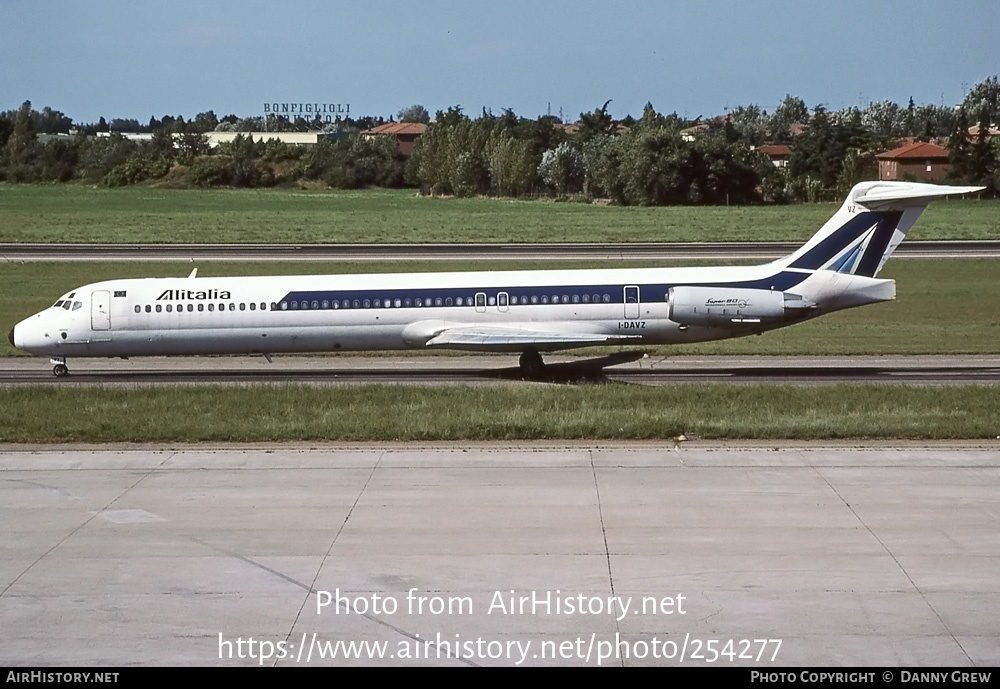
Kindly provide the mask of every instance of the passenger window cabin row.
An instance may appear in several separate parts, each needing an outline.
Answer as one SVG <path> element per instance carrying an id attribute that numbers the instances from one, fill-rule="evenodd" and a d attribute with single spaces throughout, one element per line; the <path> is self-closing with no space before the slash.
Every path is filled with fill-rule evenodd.
<path id="1" fill-rule="evenodd" d="M 479 304 L 475 296 L 441 297 L 430 297 L 355 299 L 291 300 L 279 302 L 276 307 L 281 310 L 320 310 L 390 308 L 462 307 L 481 306 L 497 306 L 499 301 L 501 306 L 512 305 L 611 303 L 611 294 L 535 295 L 513 295 L 503 292 L 487 296 L 483 293 L 479 293 Z"/>
<path id="2" fill-rule="evenodd" d="M 449 297 L 404 298 L 284 300 L 270 305 L 270 311 L 303 310 L 323 310 L 389 308 L 413 308 L 467 306 L 477 305 L 476 297 Z M 479 299 L 479 306 L 496 306 L 500 297 L 500 305 L 594 304 L 611 303 L 611 294 L 515 295 L 501 293 Z M 268 304 L 264 302 L 238 303 L 210 303 L 135 305 L 134 310 L 136 314 L 145 313 L 203 312 L 268 311 Z"/>
<path id="3" fill-rule="evenodd" d="M 135 313 L 159 313 L 164 312 L 171 313 L 192 312 L 237 311 L 258 311 L 268 311 L 266 302 L 238 303 L 213 303 L 183 304 L 175 304 L 135 305 L 134 309 Z M 276 304 L 271 303 L 271 310 L 276 309 Z"/>

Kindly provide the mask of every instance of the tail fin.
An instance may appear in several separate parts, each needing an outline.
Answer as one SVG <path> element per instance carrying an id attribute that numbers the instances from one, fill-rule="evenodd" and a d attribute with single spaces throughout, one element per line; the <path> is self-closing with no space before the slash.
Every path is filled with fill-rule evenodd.
<path id="1" fill-rule="evenodd" d="M 875 277 L 930 201 L 950 195 L 970 193 L 980 190 L 984 187 L 955 187 L 918 183 L 880 181 L 859 183 L 850 192 L 844 203 L 834 216 L 805 244 L 791 255 L 777 262 L 783 267 L 810 270 L 824 269 L 842 273 Z"/>

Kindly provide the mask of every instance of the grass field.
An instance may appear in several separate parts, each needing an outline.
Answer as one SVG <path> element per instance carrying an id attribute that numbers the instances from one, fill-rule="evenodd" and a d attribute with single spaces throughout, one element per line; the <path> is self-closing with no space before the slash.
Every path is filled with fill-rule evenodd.
<path id="1" fill-rule="evenodd" d="M 948 354 L 1000 354 L 1000 285 L 996 260 L 932 260 L 910 259 L 889 261 L 880 276 L 897 280 L 897 299 L 892 302 L 851 309 L 757 337 L 685 346 L 666 346 L 649 350 L 658 354 Z M 30 263 L 0 265 L 0 329 L 4 334 L 16 322 L 44 308 L 67 291 L 90 282 L 119 277 L 161 277 L 186 275 L 191 267 L 181 264 L 118 263 L 92 264 L 62 263 L 58 264 Z M 200 276 L 315 273 L 323 270 L 322 265 L 303 263 L 275 264 L 219 264 L 199 264 Z M 372 272 L 441 270 L 441 264 L 336 264 L 335 272 Z M 510 264 L 473 263 L 462 265 L 448 264 L 449 269 L 510 269 Z M 18 355 L 4 336 L 0 337 L 0 356 Z M 560 262 L 559 267 L 592 267 L 605 264 L 584 263 L 570 264 Z M 543 268 L 545 262 L 518 264 L 521 268 Z M 618 263 L 612 265 L 642 266 L 641 262 Z"/>
<path id="2" fill-rule="evenodd" d="M 0 388 L 0 442 L 142 442 L 341 440 L 362 441 L 420 440 L 659 439 L 690 432 L 709 438 L 994 438 L 1000 434 L 1000 401 L 993 386 L 905 388 L 882 386 L 691 385 L 653 388 L 612 384 L 602 386 L 487 388 L 363 386 L 330 389 L 301 386 L 85 388 L 52 386 Z M 805 241 L 836 209 L 832 204 L 749 208 L 621 208 L 573 203 L 421 198 L 411 191 L 348 192 L 107 190 L 70 186 L 49 187 L 0 185 L 0 242 L 276 242 Z M 842 312 L 759 337 L 653 350 L 652 354 L 871 354 L 1000 353 L 1000 283 L 995 260 L 895 260 L 889 263 L 881 276 L 897 279 L 897 301 Z M 41 309 L 72 288 L 108 278 L 184 276 L 191 266 L 146 263 L 60 264 L 33 263 L 0 265 L 0 327 L 4 332 L 17 321 Z M 950 201 L 933 204 L 910 236 L 917 239 L 1000 239 L 1000 202 Z M 199 265 L 201 276 L 319 273 L 320 264 L 204 264 Z M 337 264 L 339 273 L 442 270 L 440 264 Z M 510 269 L 510 263 L 448 264 L 448 270 Z M 559 263 L 560 268 L 623 266 L 617 263 Z M 17 355 L 5 337 L 0 339 L 0 356 Z M 551 268 L 541 260 L 518 268 Z"/>
<path id="3" fill-rule="evenodd" d="M 903 388 L 892 386 L 729 386 L 716 384 L 651 387 L 612 384 L 599 386 L 500 388 L 420 388 L 376 385 L 336 388 L 297 386 L 126 388 L 87 388 L 48 386 L 0 389 L 0 442 L 153 442 L 378 441 L 414 440 L 437 441 L 575 439 L 668 439 L 685 432 L 708 439 L 841 438 L 992 439 L 1000 434 L 1000 408 L 995 389 L 989 386 Z"/>
<path id="4" fill-rule="evenodd" d="M 143 188 L 109 189 L 80 186 L 0 185 L 0 242 L 141 243 L 288 243 L 625 242 L 674 241 L 805 241 L 835 212 L 836 204 L 747 207 L 672 207 L 650 208 L 618 207 L 594 204 L 486 199 L 437 199 L 420 197 L 412 190 L 370 190 L 351 192 L 283 190 L 166 190 Z M 917 239 L 1000 239 L 1000 201 L 955 200 L 935 202 L 918 222 L 910 237 Z"/>

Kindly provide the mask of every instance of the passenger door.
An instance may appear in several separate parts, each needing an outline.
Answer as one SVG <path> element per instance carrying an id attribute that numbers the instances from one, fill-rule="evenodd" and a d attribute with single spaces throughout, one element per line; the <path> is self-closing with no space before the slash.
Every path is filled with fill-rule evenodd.
<path id="1" fill-rule="evenodd" d="M 639 286 L 624 286 L 624 319 L 635 319 L 639 318 L 640 308 Z"/>
<path id="2" fill-rule="evenodd" d="M 92 330 L 97 331 L 103 331 L 110 330 L 111 325 L 110 316 L 110 292 L 106 290 L 93 291 L 91 298 L 91 322 Z"/>

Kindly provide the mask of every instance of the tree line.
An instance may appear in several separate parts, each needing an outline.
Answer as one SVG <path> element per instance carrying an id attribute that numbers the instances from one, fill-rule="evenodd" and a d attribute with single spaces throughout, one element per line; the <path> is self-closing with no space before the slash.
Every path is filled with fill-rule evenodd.
<path id="1" fill-rule="evenodd" d="M 648 103 L 639 118 L 612 119 L 605 103 L 567 126 L 554 117 L 523 118 L 508 109 L 471 118 L 458 105 L 431 115 L 419 104 L 398 112 L 398 120 L 427 124 L 410 157 L 402 157 L 392 136 L 362 137 L 359 132 L 385 122 L 382 118 L 345 119 L 330 123 L 280 117 L 218 118 L 210 111 L 185 121 L 183 117 L 151 118 L 146 125 L 124 118 L 77 126 L 62 113 L 46 107 L 36 112 L 28 101 L 16 110 L 0 113 L 0 181 L 16 183 L 84 182 L 114 186 L 153 183 L 161 186 L 216 187 L 316 186 L 342 189 L 416 187 L 428 194 L 511 197 L 546 196 L 586 200 L 601 199 L 624 205 L 779 203 L 838 199 L 857 181 L 878 178 L 876 154 L 909 140 L 946 142 L 953 182 L 985 185 L 992 196 L 1000 191 L 1000 136 L 990 137 L 1000 119 L 1000 85 L 995 75 L 973 87 L 959 106 L 914 105 L 913 99 L 904 107 L 887 100 L 831 112 L 819 105 L 809 110 L 801 99 L 790 95 L 770 114 L 755 105 L 741 106 L 711 120 L 686 120 L 675 113 L 663 115 Z M 325 135 L 316 146 L 294 146 L 275 141 L 253 141 L 248 132 L 321 130 Z M 786 167 L 778 168 L 758 148 L 765 143 L 789 144 L 792 150 Z M 203 134 L 210 131 L 238 132 L 234 141 L 210 149 Z M 149 140 L 133 141 L 119 134 L 124 131 L 147 131 Z M 73 131 L 77 135 L 46 140 L 44 135 Z M 970 137 L 969 128 L 978 123 L 978 134 Z"/>

